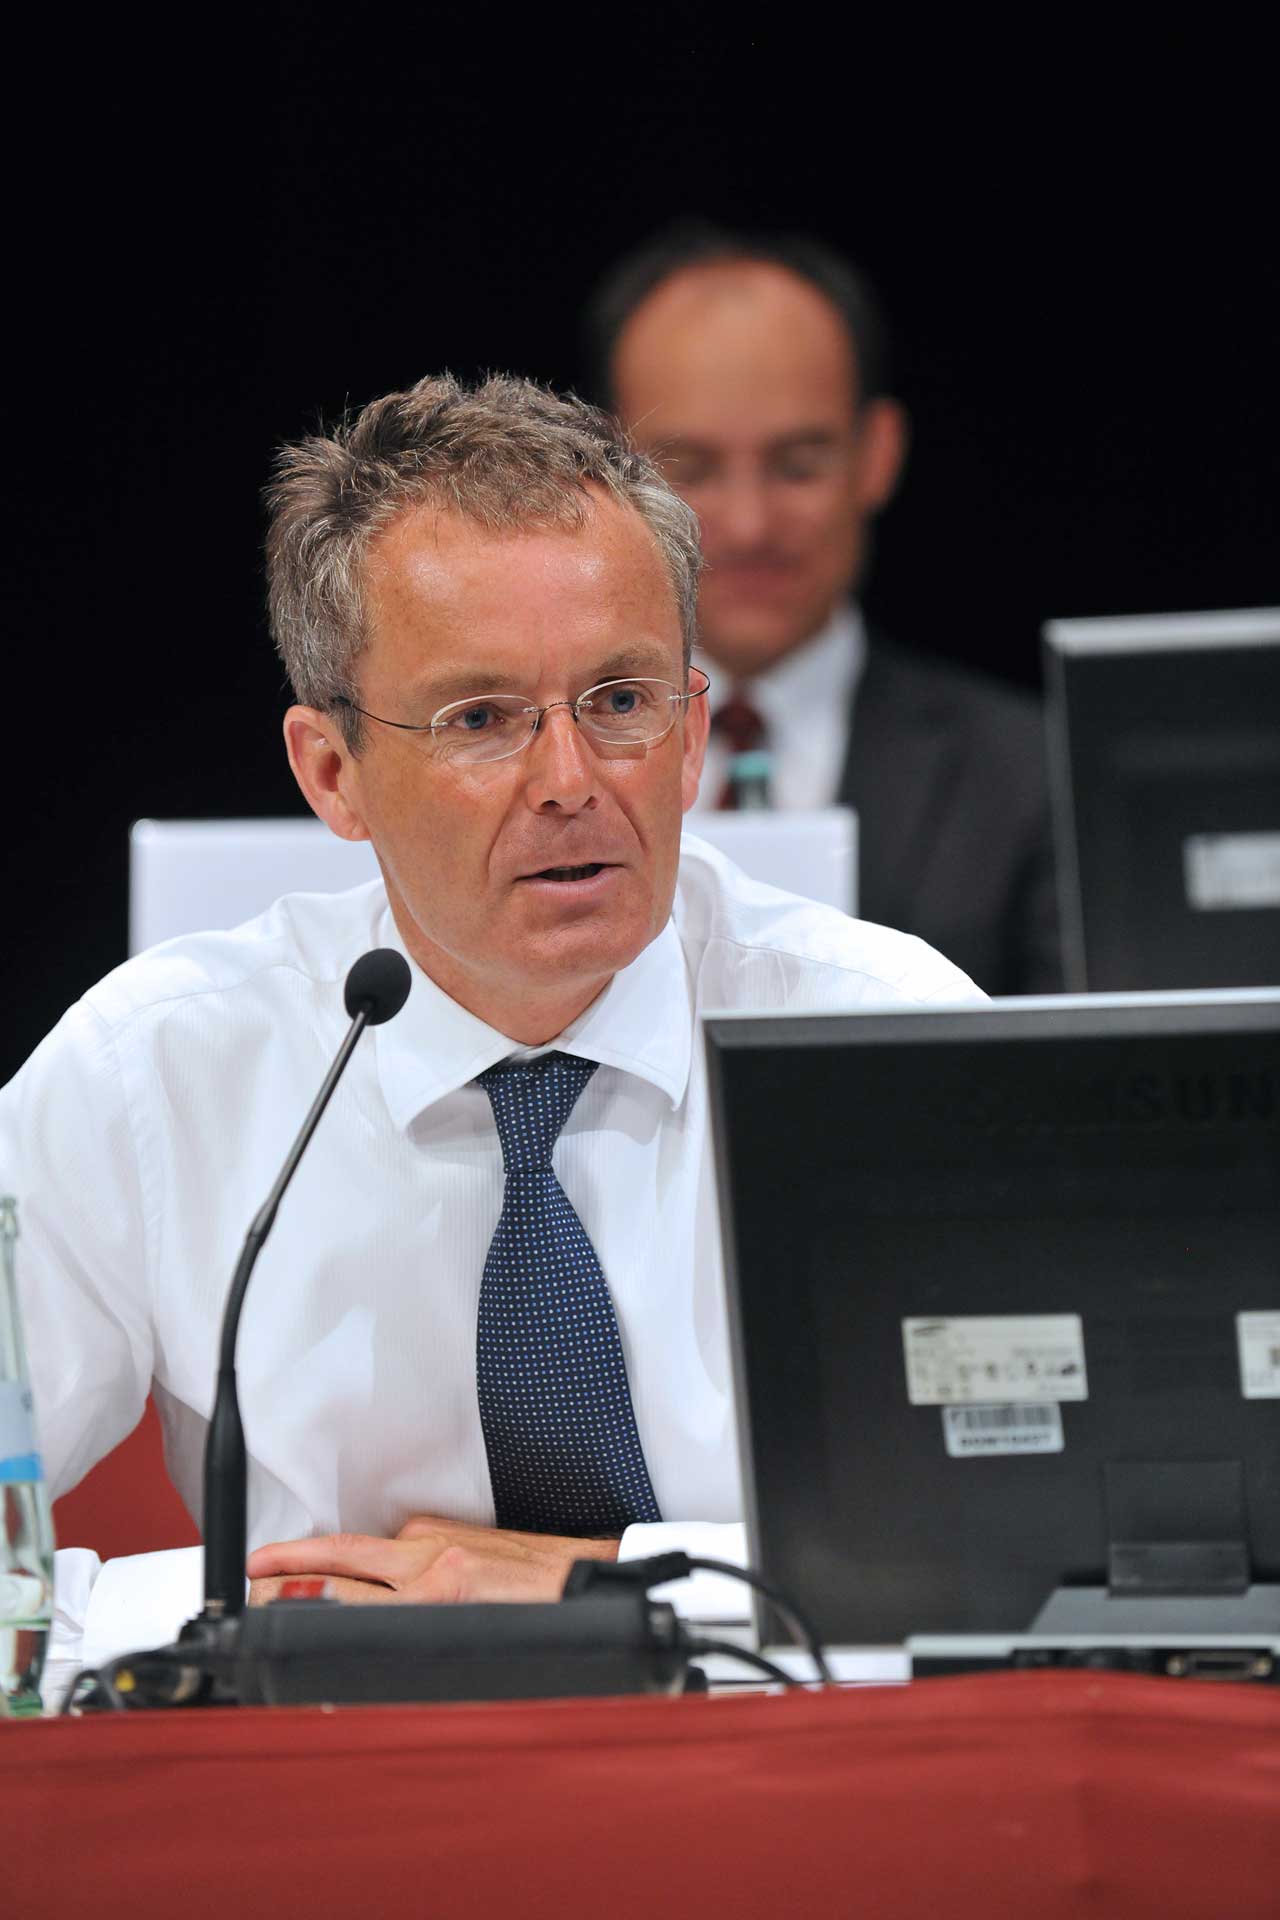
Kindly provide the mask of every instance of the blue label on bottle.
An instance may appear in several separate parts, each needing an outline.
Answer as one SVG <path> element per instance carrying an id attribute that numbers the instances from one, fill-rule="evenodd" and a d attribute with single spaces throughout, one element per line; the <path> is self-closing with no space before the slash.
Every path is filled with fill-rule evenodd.
<path id="1" fill-rule="evenodd" d="M 29 1386 L 19 1378 L 0 1381 L 0 1479 L 30 1478 L 28 1473 L 17 1474 L 6 1470 L 11 1463 L 38 1452 L 32 1396 Z"/>
<path id="2" fill-rule="evenodd" d="M 36 1482 L 43 1479 L 43 1468 L 40 1455 L 35 1451 L 20 1455 L 12 1455 L 0 1460 L 0 1484 Z"/>

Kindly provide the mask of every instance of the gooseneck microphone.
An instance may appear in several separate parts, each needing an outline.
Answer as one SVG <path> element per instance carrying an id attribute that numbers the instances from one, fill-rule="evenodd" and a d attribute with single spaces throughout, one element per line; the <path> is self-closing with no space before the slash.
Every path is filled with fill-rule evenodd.
<path id="1" fill-rule="evenodd" d="M 395 950 L 369 951 L 352 967 L 345 983 L 345 1004 L 352 1023 L 281 1171 L 250 1228 L 232 1279 L 223 1316 L 216 1394 L 204 1461 L 205 1600 L 170 1646 L 124 1654 L 76 1677 L 62 1711 L 215 1704 L 301 1704 L 421 1700 L 498 1700 L 677 1692 L 685 1685 L 689 1652 L 736 1653 L 726 1643 L 688 1640 L 669 1603 L 649 1600 L 648 1587 L 704 1564 L 674 1553 L 639 1563 L 578 1562 L 560 1599 L 548 1602 L 360 1605 L 297 1599 L 245 1610 L 246 1456 L 234 1368 L 238 1327 L 250 1275 L 303 1153 L 364 1029 L 395 1017 L 410 991 L 410 968 Z M 746 1650 L 736 1654 L 783 1683 L 791 1677 L 761 1655 Z M 792 1620 L 775 1589 L 760 1586 L 783 1619 Z"/>
<path id="2" fill-rule="evenodd" d="M 250 1227 L 232 1279 L 223 1316 L 215 1402 L 205 1450 L 204 1479 L 205 1599 L 200 1621 L 212 1622 L 238 1616 L 244 1609 L 247 1524 L 246 1454 L 235 1372 L 237 1334 L 246 1290 L 256 1261 L 270 1233 L 280 1202 L 363 1031 L 392 1019 L 403 1007 L 411 986 L 410 967 L 395 949 L 382 948 L 369 951 L 353 964 L 345 981 L 344 1004 L 352 1023 L 274 1185 Z"/>

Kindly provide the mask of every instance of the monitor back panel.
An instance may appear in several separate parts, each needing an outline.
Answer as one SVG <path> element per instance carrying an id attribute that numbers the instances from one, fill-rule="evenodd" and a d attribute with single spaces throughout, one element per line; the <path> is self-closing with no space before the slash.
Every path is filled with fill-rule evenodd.
<path id="1" fill-rule="evenodd" d="M 1267 985 L 1280 982 L 1280 616 L 1259 616 L 1251 629 L 1240 615 L 1238 626 L 1169 622 L 1059 622 L 1047 629 L 1047 685 L 1055 831 L 1059 860 L 1067 985 L 1074 991 L 1180 989 Z"/>
<path id="2" fill-rule="evenodd" d="M 1223 1463 L 1244 1504 L 1253 1579 L 1280 1580 L 1280 997 L 1236 1004 L 1151 1008 L 1001 1003 L 976 1011 L 708 1023 L 731 1326 L 752 1548 L 768 1575 L 806 1605 L 833 1643 L 893 1641 L 921 1632 L 1023 1632 L 1059 1584 L 1106 1585 L 1116 1515 L 1108 1513 L 1108 1477 L 1117 1464 Z M 1063 1316 L 1078 1320 L 1084 1371 L 1048 1398 L 1059 1426 L 1055 1451 L 1040 1413 L 1004 1413 L 1009 1445 L 980 1409 L 1018 1404 L 999 1375 L 963 1387 L 960 1411 L 920 1400 L 907 1375 L 907 1323 L 1000 1317 L 1029 1331 L 1023 1349 L 1050 1363 Z M 1257 1377 L 1245 1392 L 1241 1340 L 1247 1334 Z"/>

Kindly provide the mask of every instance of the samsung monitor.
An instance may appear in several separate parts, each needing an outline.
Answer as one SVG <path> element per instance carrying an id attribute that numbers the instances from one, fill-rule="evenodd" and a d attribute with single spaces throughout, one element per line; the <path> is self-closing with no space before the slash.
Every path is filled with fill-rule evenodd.
<path id="1" fill-rule="evenodd" d="M 1072 991 L 1212 988 L 1280 983 L 1280 608 L 1245 612 L 1051 622 L 1045 629 L 1047 716 L 1066 981 Z"/>
<path id="2" fill-rule="evenodd" d="M 1280 992 L 996 1001 L 983 1007 L 829 1016 L 712 1016 L 706 1024 L 750 1557 L 838 1645 L 898 1643 L 923 1634 L 1023 1634 L 1055 1626 L 1265 1630 L 1280 1643 Z"/>

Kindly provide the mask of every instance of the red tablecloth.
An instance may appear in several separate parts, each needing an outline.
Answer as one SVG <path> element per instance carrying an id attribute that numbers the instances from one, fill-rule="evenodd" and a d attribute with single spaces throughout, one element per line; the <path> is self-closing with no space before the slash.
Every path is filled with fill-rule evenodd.
<path id="1" fill-rule="evenodd" d="M 704 1920 L 799 1913 L 939 1920 L 1116 1916 L 1116 1920 L 1276 1920 L 1280 1912 L 1280 1690 L 1075 1673 L 940 1679 L 905 1688 L 743 1699 L 634 1700 L 501 1706 L 246 1710 L 14 1724 L 0 1733 L 0 1908 L 16 1916 L 178 1916 L 180 1920 L 328 1914 L 528 1917 L 697 1915 Z"/>

